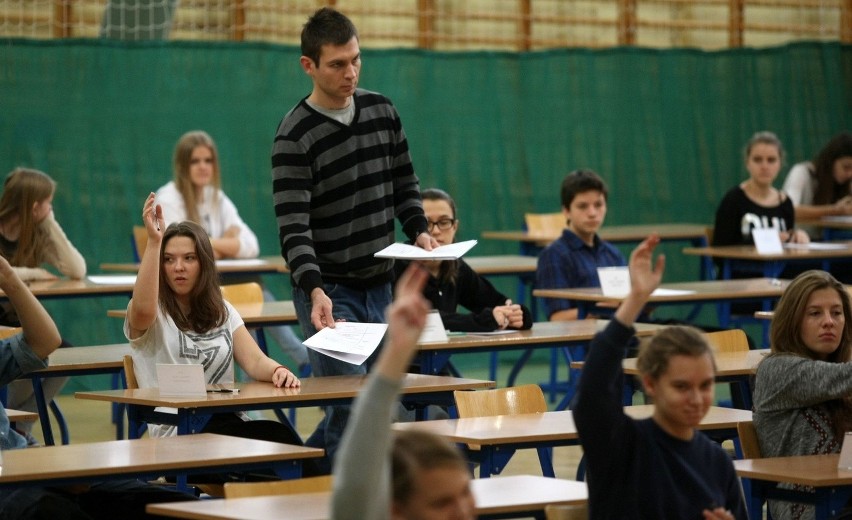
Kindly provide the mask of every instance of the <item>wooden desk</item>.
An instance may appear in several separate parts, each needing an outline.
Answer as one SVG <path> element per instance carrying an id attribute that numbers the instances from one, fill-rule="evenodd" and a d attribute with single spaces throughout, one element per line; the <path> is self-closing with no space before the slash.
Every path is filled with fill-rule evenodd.
<path id="1" fill-rule="evenodd" d="M 609 320 L 577 320 L 564 322 L 536 322 L 531 329 L 496 335 L 484 335 L 469 333 L 459 336 L 450 336 L 447 342 L 437 343 L 422 343 L 418 345 L 419 354 L 418 359 L 422 373 L 437 374 L 445 367 L 451 355 L 458 353 L 493 352 L 517 349 L 527 349 L 527 351 L 513 368 L 506 386 L 513 386 L 516 376 L 534 348 L 554 348 L 580 344 L 590 341 L 596 333 L 606 326 Z M 648 324 L 636 324 L 636 335 L 641 337 L 651 335 L 663 326 Z"/>
<path id="2" fill-rule="evenodd" d="M 823 236 L 823 240 L 830 241 L 838 238 L 845 233 L 839 233 L 840 232 L 852 230 L 852 216 L 844 215 L 839 215 L 835 216 L 827 216 L 816 219 L 796 219 L 796 224 L 804 226 L 812 226 L 822 229 Z"/>
<path id="3" fill-rule="evenodd" d="M 166 475 L 183 475 L 197 473 L 241 471 L 272 468 L 281 478 L 298 478 L 301 474 L 301 463 L 303 459 L 322 456 L 324 450 L 280 443 L 212 434 L 199 434 L 192 436 L 109 441 L 3 451 L 3 466 L 0 475 L 0 486 L 9 487 L 33 485 L 52 486 L 127 478 L 153 478 Z"/>
<path id="4" fill-rule="evenodd" d="M 712 280 L 666 284 L 662 284 L 659 292 L 648 299 L 648 304 L 654 306 L 666 304 L 689 304 L 715 302 L 720 306 L 718 319 L 721 327 L 728 328 L 730 320 L 730 305 L 732 301 L 762 301 L 766 311 L 770 310 L 771 306 L 781 295 L 788 282 L 772 278 L 755 278 L 751 279 L 725 280 Z M 624 298 L 608 297 L 604 296 L 600 288 L 575 288 L 573 289 L 536 289 L 533 295 L 541 297 L 570 299 L 577 302 L 580 318 L 585 317 L 597 304 L 604 303 L 616 305 Z M 661 291 L 677 291 L 667 293 Z"/>
<path id="5" fill-rule="evenodd" d="M 237 259 L 217 260 L 216 264 L 218 272 L 223 275 L 233 275 L 237 274 L 246 275 L 255 275 L 279 273 L 288 273 L 289 270 L 281 255 L 275 256 L 263 256 L 253 259 Z M 138 272 L 140 263 L 135 262 L 123 262 L 119 263 L 101 263 L 99 267 L 102 271 L 134 273 Z"/>
<path id="6" fill-rule="evenodd" d="M 241 390 L 236 394 L 209 393 L 205 398 L 160 397 L 158 388 L 88 392 L 76 392 L 76 398 L 122 403 L 127 405 L 129 436 L 137 435 L 141 421 L 164 424 L 174 424 L 178 426 L 178 433 L 182 435 L 201 431 L 211 415 L 217 413 L 299 406 L 324 406 L 338 404 L 349 404 L 358 394 L 366 381 L 365 375 L 313 377 L 301 380 L 302 386 L 298 388 L 276 388 L 269 382 L 235 383 L 235 387 Z M 402 401 L 422 405 L 433 404 L 454 405 L 453 391 L 482 389 L 495 386 L 493 381 L 416 374 L 407 374 L 403 380 Z M 177 415 L 153 411 L 153 407 L 169 407 L 177 409 Z"/>
<path id="7" fill-rule="evenodd" d="M 684 254 L 713 258 L 722 260 L 722 271 L 719 276 L 725 280 L 731 279 L 732 265 L 733 261 L 746 261 L 763 263 L 763 276 L 770 278 L 775 278 L 779 276 L 787 262 L 816 261 L 821 261 L 823 270 L 830 271 L 830 260 L 835 259 L 845 259 L 852 256 L 852 242 L 834 242 L 834 244 L 843 245 L 843 249 L 784 249 L 783 253 L 771 254 L 759 254 L 754 245 L 700 247 L 689 247 L 682 250 Z"/>
<path id="8" fill-rule="evenodd" d="M 481 450 L 480 478 L 486 478 L 493 474 L 500 474 L 516 449 L 571 445 L 578 444 L 578 435 L 571 410 L 533 414 L 523 414 L 424 421 L 415 423 L 396 423 L 391 426 L 396 430 L 417 430 L 429 432 L 443 437 L 455 443 L 479 445 Z M 698 429 L 711 432 L 730 439 L 736 437 L 736 422 L 752 421 L 751 411 L 714 407 L 710 408 Z M 636 419 L 651 417 L 653 405 L 625 406 L 625 413 Z"/>
<path id="9" fill-rule="evenodd" d="M 242 318 L 247 327 L 263 327 L 279 325 L 289 325 L 298 323 L 295 308 L 292 301 L 272 301 L 268 302 L 233 305 Z M 107 311 L 107 316 L 117 318 L 124 319 L 126 315 L 126 308 L 124 309 L 115 309 Z"/>
<path id="10" fill-rule="evenodd" d="M 587 488 L 584 482 L 556 479 L 527 475 L 519 475 L 487 479 L 476 479 L 471 481 L 471 487 L 476 503 L 476 515 L 479 519 L 527 516 L 544 519 L 544 509 L 547 504 L 568 505 L 579 505 L 587 502 Z M 200 520 L 271 520 L 279 518 L 285 511 L 287 520 L 330 520 L 330 492 L 315 493 L 170 503 L 147 505 L 147 512 L 167 517 Z"/>
<path id="11" fill-rule="evenodd" d="M 816 504 L 816 519 L 826 519 L 831 517 L 844 507 L 852 494 L 852 471 L 838 469 L 839 454 L 735 460 L 734 465 L 737 473 L 740 477 L 751 479 L 751 499 L 749 503 L 749 518 L 761 518 L 761 507 L 765 499 L 784 499 L 790 501 Z M 777 483 L 799 484 L 815 488 L 815 492 L 808 492 L 804 490 L 778 489 Z"/>
<path id="12" fill-rule="evenodd" d="M 133 290 L 133 283 L 95 283 L 88 279 L 76 280 L 64 279 L 33 281 L 27 284 L 31 292 L 39 299 L 58 298 L 91 297 L 104 296 L 131 295 Z M 6 300 L 7 298 L 4 292 L 0 290 L 0 300 Z"/>
<path id="13" fill-rule="evenodd" d="M 37 413 L 20 410 L 5 408 L 5 410 L 10 422 L 28 422 L 35 421 L 39 420 L 39 416 Z"/>
<path id="14" fill-rule="evenodd" d="M 21 378 L 28 378 L 32 381 L 45 444 L 52 446 L 55 442 L 49 416 L 48 405 L 53 409 L 60 431 L 62 444 L 69 444 L 70 436 L 63 414 L 56 404 L 46 402 L 42 386 L 44 378 L 51 377 L 77 376 L 99 374 L 117 374 L 123 370 L 123 356 L 132 353 L 129 343 L 82 347 L 72 347 L 57 349 L 48 357 L 49 367 L 26 374 Z"/>

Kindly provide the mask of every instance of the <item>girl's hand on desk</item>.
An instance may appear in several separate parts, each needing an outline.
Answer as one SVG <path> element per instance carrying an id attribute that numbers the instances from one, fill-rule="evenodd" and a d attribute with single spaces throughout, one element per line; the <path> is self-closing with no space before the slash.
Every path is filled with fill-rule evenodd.
<path id="1" fill-rule="evenodd" d="M 272 377 L 272 382 L 275 387 L 292 388 L 300 387 L 301 384 L 299 379 L 292 372 L 282 365 L 279 365 L 274 369 Z"/>

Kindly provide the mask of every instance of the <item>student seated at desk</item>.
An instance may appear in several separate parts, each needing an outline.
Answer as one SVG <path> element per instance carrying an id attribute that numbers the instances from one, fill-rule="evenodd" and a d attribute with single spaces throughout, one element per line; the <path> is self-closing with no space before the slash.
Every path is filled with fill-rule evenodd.
<path id="1" fill-rule="evenodd" d="M 795 208 L 795 218 L 800 219 L 816 219 L 827 216 L 844 215 L 852 215 L 852 142 L 852 133 L 842 132 L 830 140 L 819 152 L 812 162 L 808 161 L 795 164 L 790 170 L 783 184 L 783 190 L 790 198 Z M 820 237 L 812 233 L 811 237 L 815 239 Z"/>
<path id="2" fill-rule="evenodd" d="M 781 242 L 808 243 L 810 238 L 804 231 L 795 228 L 795 215 L 792 201 L 785 193 L 775 188 L 773 184 L 780 170 L 784 154 L 782 143 L 774 133 L 764 131 L 753 134 L 745 146 L 745 165 L 750 177 L 728 191 L 720 202 L 716 212 L 712 243 L 715 246 L 738 245 L 750 245 L 754 243 L 752 231 L 756 229 L 774 229 L 778 231 Z M 740 261 L 735 263 L 731 274 L 732 278 L 762 277 L 763 266 L 761 262 Z"/>
<path id="3" fill-rule="evenodd" d="M 545 248 L 539 256 L 536 275 L 536 288 L 543 289 L 601 287 L 597 271 L 597 267 L 614 267 L 627 265 L 624 256 L 616 247 L 600 238 L 598 232 L 604 222 L 607 210 L 608 188 L 602 178 L 592 170 L 576 170 L 566 175 L 561 186 L 562 212 L 566 219 L 568 227 L 564 230 L 562 236 Z M 575 303 L 566 299 L 542 298 L 545 314 L 552 322 L 578 319 L 578 310 Z"/>
<path id="4" fill-rule="evenodd" d="M 475 501 L 470 488 L 470 474 L 465 459 L 455 447 L 440 437 L 420 432 L 392 433 L 390 424 L 403 377 L 417 349 L 416 344 L 425 324 L 430 303 L 421 295 L 429 275 L 420 265 L 410 265 L 397 281 L 394 302 L 387 309 L 388 328 L 385 343 L 366 385 L 356 400 L 335 461 L 331 519 L 337 520 L 416 520 L 437 519 L 474 520 Z"/>
<path id="5" fill-rule="evenodd" d="M 187 364 L 203 364 L 207 384 L 234 383 L 234 359 L 253 380 L 270 382 L 277 387 L 291 388 L 300 386 L 300 381 L 290 370 L 263 354 L 234 308 L 222 298 L 218 283 L 213 252 L 208 236 L 199 225 L 188 221 L 172 224 L 163 230 L 165 221 L 153 193 L 146 199 L 143 214 L 148 240 L 126 316 L 124 332 L 131 345 L 136 375 L 140 388 L 157 387 L 156 363 Z M 251 421 L 243 414 L 215 414 L 201 431 L 300 445 L 304 444 L 298 434 L 288 422 L 262 420 Z M 154 437 L 176 434 L 176 427 L 168 425 L 149 425 L 149 433 Z M 302 470 L 306 475 L 317 473 L 312 463 L 308 461 Z"/>
<path id="6" fill-rule="evenodd" d="M 634 249 L 630 259 L 631 291 L 615 312 L 614 319 L 591 343 L 573 407 L 573 415 L 587 462 L 590 519 L 731 519 L 746 520 L 747 514 L 739 482 L 730 458 L 721 447 L 696 429 L 714 400 L 715 363 L 710 346 L 696 330 L 688 327 L 671 327 L 660 331 L 641 347 L 638 362 L 645 391 L 655 402 L 651 419 L 635 420 L 624 414 L 622 401 L 623 373 L 621 362 L 633 336 L 633 324 L 653 291 L 661 282 L 665 261 L 662 255 L 652 262 L 653 251 L 659 242 L 658 236 L 651 236 Z"/>
<path id="7" fill-rule="evenodd" d="M 462 258 L 455 260 L 423 262 L 430 275 L 423 291 L 425 296 L 440 313 L 445 328 L 451 331 L 472 332 L 482 332 L 509 329 L 525 330 L 532 327 L 532 314 L 526 306 L 513 303 L 487 280 L 476 273 Z M 459 226 L 455 202 L 449 194 L 439 189 L 426 189 L 421 192 L 429 232 L 440 245 L 453 244 Z M 395 261 L 394 266 L 395 277 L 399 278 L 409 265 L 407 261 Z M 458 312 L 458 304 L 471 311 L 467 313 Z"/>
<path id="8" fill-rule="evenodd" d="M 840 453 L 845 433 L 852 429 L 852 316 L 850 297 L 845 287 L 827 272 L 812 269 L 797 276 L 785 290 L 775 309 L 770 331 L 771 353 L 758 365 L 754 388 L 754 423 L 763 457 L 770 457 Z M 814 519 L 814 506 L 770 500 L 769 505 L 774 520 Z M 847 505 L 846 514 L 852 514 Z"/>
<path id="9" fill-rule="evenodd" d="M 183 134 L 176 145 L 173 158 L 174 179 L 158 189 L 156 193 L 156 202 L 163 207 L 163 215 L 167 217 L 166 225 L 186 220 L 194 222 L 202 226 L 209 236 L 216 259 L 243 258 L 256 258 L 260 252 L 256 235 L 240 216 L 236 206 L 221 188 L 221 177 L 220 164 L 216 144 L 207 132 L 196 130 Z M 297 366 L 299 374 L 307 374 L 309 369 L 307 350 L 288 325 L 266 328 Z M 264 287 L 263 292 L 265 300 L 272 301 L 275 297 Z M 232 283 L 248 281 L 244 279 L 228 281 Z"/>
<path id="10" fill-rule="evenodd" d="M 52 518 L 67 520 L 103 520 L 117 518 L 135 519 L 148 518 L 144 511 L 147 503 L 191 500 L 192 496 L 134 480 L 122 480 L 93 484 L 89 486 L 0 488 L 0 520 L 38 520 Z M 6 259 L 0 256 L 0 287 L 8 296 L 10 305 L 16 310 L 23 332 L 0 341 L 0 385 L 5 385 L 26 373 L 47 367 L 47 357 L 62 343 L 59 333 L 51 317 L 17 275 Z M 5 409 L 0 403 L 0 450 L 27 449 L 27 440 L 11 428 Z"/>
<path id="11" fill-rule="evenodd" d="M 52 203 L 57 185 L 51 177 L 40 171 L 19 167 L 7 175 L 0 201 L 0 254 L 9 261 L 18 276 L 24 281 L 52 279 L 57 277 L 41 266 L 49 265 L 63 275 L 73 279 L 82 279 L 86 274 L 86 263 L 83 257 L 70 241 L 56 220 L 53 212 Z M 9 407 L 29 411 L 36 411 L 37 407 L 31 380 L 25 379 L 9 383 L 7 403 Z M 46 399 L 49 403 L 66 383 L 68 378 L 47 378 L 43 383 L 43 391 Z M 0 308 L 0 325 L 19 326 L 19 322 L 14 310 L 9 304 L 1 303 Z M 27 437 L 29 444 L 37 443 L 30 433 L 35 422 L 17 423 L 18 430 Z"/>

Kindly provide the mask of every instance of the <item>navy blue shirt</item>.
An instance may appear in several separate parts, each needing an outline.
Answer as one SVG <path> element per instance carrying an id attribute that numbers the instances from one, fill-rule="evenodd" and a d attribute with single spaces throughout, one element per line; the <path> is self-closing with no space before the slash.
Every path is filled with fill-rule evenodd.
<path id="1" fill-rule="evenodd" d="M 689 441 L 671 436 L 651 419 L 635 420 L 625 414 L 622 405 L 623 372 L 621 362 L 634 331 L 614 319 L 591 343 L 573 407 L 573 415 L 587 463 L 589 502 L 589 518 L 593 520 L 608 519 L 661 519 L 700 520 L 703 510 L 721 507 L 730 510 L 737 520 L 747 520 L 747 515 L 743 496 L 731 459 L 719 445 L 697 430 Z"/>
<path id="2" fill-rule="evenodd" d="M 539 256 L 536 275 L 536 289 L 561 289 L 568 288 L 601 287 L 597 271 L 597 267 L 615 267 L 627 265 L 624 255 L 610 243 L 602 240 L 596 234 L 591 248 L 572 232 L 566 228 L 561 237 L 546 247 Z M 573 301 L 565 299 L 542 298 L 546 315 L 550 317 L 556 312 L 577 307 Z"/>

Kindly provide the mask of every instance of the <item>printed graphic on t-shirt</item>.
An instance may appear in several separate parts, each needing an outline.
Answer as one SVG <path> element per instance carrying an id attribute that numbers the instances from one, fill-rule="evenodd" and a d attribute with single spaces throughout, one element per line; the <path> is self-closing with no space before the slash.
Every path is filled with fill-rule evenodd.
<path id="1" fill-rule="evenodd" d="M 741 220 L 741 232 L 743 237 L 750 240 L 752 232 L 752 229 L 769 229 L 773 228 L 782 231 L 786 231 L 786 227 L 784 218 L 776 217 L 763 216 L 748 212 L 744 214 Z"/>
<path id="2" fill-rule="evenodd" d="M 226 327 L 221 327 L 203 334 L 189 332 L 179 332 L 179 357 L 190 360 L 194 363 L 199 363 L 203 365 L 208 384 L 219 383 L 228 371 L 231 362 L 233 349 L 232 336 Z"/>

